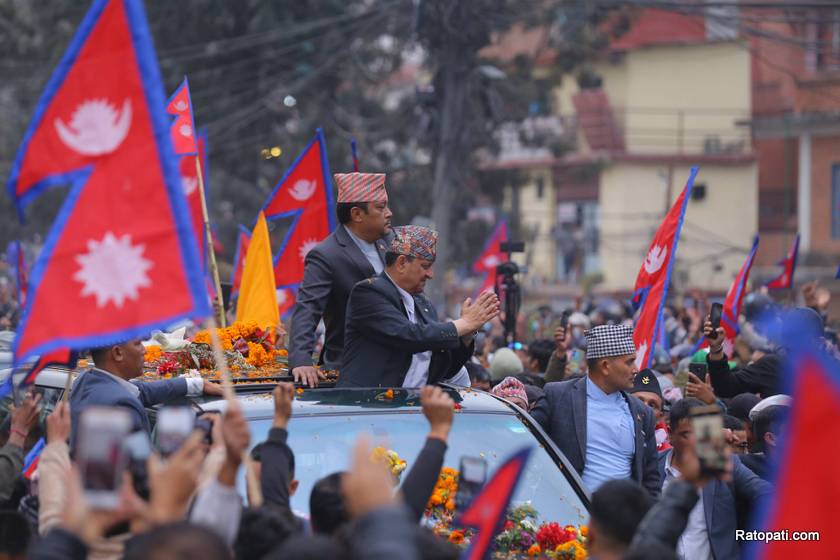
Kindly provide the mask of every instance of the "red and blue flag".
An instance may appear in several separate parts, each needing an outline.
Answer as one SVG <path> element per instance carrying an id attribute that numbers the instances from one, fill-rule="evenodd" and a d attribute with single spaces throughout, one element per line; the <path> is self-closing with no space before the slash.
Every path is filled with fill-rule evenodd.
<path id="1" fill-rule="evenodd" d="M 4 384 L 0 388 L 0 399 L 14 391 L 19 392 L 34 384 L 39 373 L 48 366 L 60 366 L 68 368 L 72 370 L 76 367 L 78 357 L 78 353 L 72 351 L 68 348 L 59 348 L 39 356 L 31 366 L 27 368 L 18 368 L 11 373 Z"/>
<path id="2" fill-rule="evenodd" d="M 482 282 L 476 293 L 480 293 L 493 288 L 496 284 L 496 267 L 507 260 L 507 255 L 501 251 L 501 243 L 508 239 L 507 221 L 503 219 L 497 225 L 491 233 L 486 243 L 482 252 L 473 264 L 472 269 L 474 273 L 482 275 Z"/>
<path id="3" fill-rule="evenodd" d="M 788 255 L 777 265 L 784 267 L 781 274 L 766 284 L 767 289 L 788 289 L 793 287 L 793 280 L 798 254 L 798 250 L 800 237 L 797 233 L 793 245 Z"/>
<path id="4" fill-rule="evenodd" d="M 727 354 L 731 354 L 737 335 L 741 332 L 738 322 L 747 288 L 750 273 L 759 244 L 759 236 L 756 236 L 746 260 L 739 271 L 728 292 L 723 305 L 721 320 L 721 326 L 725 332 L 724 350 Z M 708 339 L 702 336 L 692 350 L 692 354 L 698 350 L 709 346 Z"/>
<path id="5" fill-rule="evenodd" d="M 170 135 L 175 153 L 179 155 L 190 155 L 194 156 L 198 154 L 198 141 L 195 127 L 188 80 L 185 75 L 182 83 L 168 101 L 166 110 L 168 114 L 175 117 L 170 127 Z"/>
<path id="6" fill-rule="evenodd" d="M 335 228 L 333 192 L 323 133 L 319 128 L 315 136 L 286 172 L 272 192 L 262 210 L 268 220 L 294 218 L 275 258 L 275 278 L 278 289 L 296 287 L 303 279 L 305 257 L 308 251 L 329 235 Z"/>
<path id="7" fill-rule="evenodd" d="M 640 310 L 634 329 L 634 341 L 637 352 L 636 366 L 640 369 L 650 367 L 654 354 L 654 348 L 661 330 L 660 325 L 663 320 L 663 309 L 665 304 L 677 247 L 687 205 L 698 168 L 692 167 L 686 186 L 662 222 L 650 245 L 636 279 L 632 301 L 635 308 Z"/>
<path id="8" fill-rule="evenodd" d="M 45 440 L 42 436 L 27 454 L 24 460 L 23 471 L 23 475 L 27 480 L 31 480 L 37 469 L 41 454 L 46 444 Z"/>
<path id="9" fill-rule="evenodd" d="M 740 331 L 738 323 L 738 319 L 740 315 L 743 302 L 747 289 L 747 285 L 759 244 L 759 236 L 756 236 L 749 254 L 746 260 L 739 271 L 727 295 L 723 305 L 721 325 L 726 333 L 726 339 L 733 342 Z"/>
<path id="10" fill-rule="evenodd" d="M 778 439 L 781 443 L 773 457 L 778 463 L 771 463 L 771 471 L 775 490 L 761 509 L 758 526 L 762 530 L 783 539 L 755 545 L 749 551 L 749 557 L 772 560 L 796 557 L 811 558 L 834 558 L 840 548 L 840 534 L 834 527 L 837 505 L 840 500 L 840 480 L 837 476 L 838 462 L 831 453 L 825 455 L 824 450 L 832 449 L 840 437 L 840 364 L 822 351 L 808 346 L 814 342 L 787 340 L 789 362 L 782 387 L 785 393 L 793 397 L 785 428 Z M 793 532 L 816 532 L 819 536 L 817 541 L 794 540 Z M 809 328 L 802 328 L 801 332 L 810 332 Z"/>
<path id="11" fill-rule="evenodd" d="M 503 528 L 509 504 L 525 469 L 532 450 L 531 448 L 523 448 L 503 463 L 495 472 L 478 495 L 473 500 L 462 515 L 456 521 L 457 525 L 476 529 L 476 534 L 471 540 L 469 548 L 460 557 L 465 560 L 476 560 L 490 558 L 495 537 Z"/>
<path id="12" fill-rule="evenodd" d="M 237 243 L 235 253 L 231 278 L 231 299 L 237 296 L 240 288 L 244 269 L 244 263 L 250 241 L 251 234 L 249 230 L 243 226 L 239 224 L 237 239 Z"/>
<path id="13" fill-rule="evenodd" d="M 164 92 L 141 0 L 95 0 L 43 94 L 13 166 L 7 189 L 21 216 L 25 205 L 47 187 L 72 184 L 31 273 L 30 290 L 14 345 L 15 365 L 20 365 L 30 357 L 62 348 L 77 349 L 95 347 L 143 336 L 156 327 L 163 329 L 181 319 L 207 316 L 210 311 L 175 154 L 171 142 Z"/>
<path id="14" fill-rule="evenodd" d="M 12 268 L 15 281 L 17 298 L 19 307 L 24 308 L 26 301 L 26 294 L 28 286 L 28 271 L 23 247 L 20 241 L 15 240 L 10 243 L 7 249 L 7 261 Z"/>
<path id="15" fill-rule="evenodd" d="M 277 299 L 279 310 L 279 315 L 281 319 L 287 317 L 294 307 L 296 299 L 296 289 L 292 288 L 277 288 Z"/>

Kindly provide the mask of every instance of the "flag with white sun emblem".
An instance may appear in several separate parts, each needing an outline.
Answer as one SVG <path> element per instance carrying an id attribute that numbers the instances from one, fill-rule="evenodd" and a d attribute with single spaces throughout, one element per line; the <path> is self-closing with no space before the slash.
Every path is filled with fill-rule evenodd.
<path id="1" fill-rule="evenodd" d="M 489 237 L 484 249 L 472 266 L 473 272 L 483 275 L 483 280 L 475 294 L 494 288 L 496 285 L 496 267 L 507 260 L 507 254 L 501 251 L 501 243 L 507 240 L 508 237 L 506 220 L 502 219 L 498 224 Z"/>
<path id="2" fill-rule="evenodd" d="M 318 129 L 314 138 L 292 164 L 272 192 L 262 210 L 267 220 L 291 219 L 291 224 L 275 258 L 275 281 L 278 289 L 295 287 L 303 280 L 304 262 L 307 252 L 334 231 L 333 195 L 325 142 L 322 131 Z"/>
<path id="3" fill-rule="evenodd" d="M 174 117 L 170 129 L 170 133 L 175 153 L 179 155 L 198 155 L 198 146 L 188 81 L 186 76 L 182 83 L 169 100 L 167 104 L 167 113 Z"/>
<path id="4" fill-rule="evenodd" d="M 674 262 L 681 229 L 691 191 L 698 169 L 693 166 L 685 187 L 663 220 L 650 245 L 636 279 L 632 301 L 635 309 L 641 308 L 634 327 L 634 341 L 637 353 L 636 366 L 640 369 L 649 367 L 654 355 L 654 348 L 657 341 L 656 334 L 661 332 L 664 305 L 666 301 L 671 272 Z"/>
<path id="5" fill-rule="evenodd" d="M 169 131 L 169 119 L 165 112 L 165 97 L 141 0 L 95 0 L 40 100 L 13 167 L 7 188 L 22 217 L 26 204 L 49 186 L 72 185 L 32 271 L 29 297 L 18 330 L 14 350 L 16 365 L 30 357 L 64 347 L 73 350 L 104 345 L 146 335 L 152 329 L 165 327 L 180 319 L 206 317 L 210 310 Z"/>

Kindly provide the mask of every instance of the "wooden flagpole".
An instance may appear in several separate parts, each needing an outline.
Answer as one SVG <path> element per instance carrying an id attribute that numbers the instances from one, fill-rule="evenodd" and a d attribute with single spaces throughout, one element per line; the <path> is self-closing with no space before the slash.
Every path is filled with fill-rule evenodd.
<path id="1" fill-rule="evenodd" d="M 213 351 L 215 364 L 220 371 L 223 392 L 229 406 L 234 405 L 236 399 L 229 369 L 227 365 L 227 360 L 216 329 L 217 325 L 215 320 L 212 318 L 206 322 L 206 326 L 210 334 L 211 344 Z M 259 480 L 253 467 L 248 451 L 244 451 L 242 457 L 246 478 L 246 482 L 251 500 L 250 506 L 254 507 L 259 507 L 263 502 L 262 491 Z"/>
<path id="2" fill-rule="evenodd" d="M 209 216 L 206 201 L 200 154 L 200 151 L 195 158 L 197 176 L 205 233 L 205 238 L 207 245 L 207 250 L 209 257 L 210 268 L 214 283 L 219 311 L 218 321 L 222 328 L 226 327 L 226 315 L 216 259 L 213 244 L 212 233 L 209 221 Z"/>

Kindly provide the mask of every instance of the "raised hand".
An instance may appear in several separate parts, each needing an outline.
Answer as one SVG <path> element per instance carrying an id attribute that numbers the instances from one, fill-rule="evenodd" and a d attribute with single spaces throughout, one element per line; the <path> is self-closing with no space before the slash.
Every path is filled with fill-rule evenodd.
<path id="1" fill-rule="evenodd" d="M 292 415 L 292 404 L 294 399 L 295 391 L 293 384 L 289 383 L 278 383 L 273 392 L 274 408 L 274 418 L 273 427 L 286 428 Z"/>
<path id="2" fill-rule="evenodd" d="M 429 437 L 440 439 L 446 442 L 454 419 L 454 412 L 455 402 L 449 395 L 440 388 L 435 386 L 427 385 L 421 389 L 420 399 L 423 413 L 429 422 L 430 426 Z"/>
<path id="3" fill-rule="evenodd" d="M 33 427 L 37 424 L 41 409 L 40 403 L 41 395 L 30 391 L 25 396 L 22 403 L 18 408 L 13 405 L 9 407 L 11 415 L 11 424 L 9 442 L 22 447 L 27 436 Z"/>

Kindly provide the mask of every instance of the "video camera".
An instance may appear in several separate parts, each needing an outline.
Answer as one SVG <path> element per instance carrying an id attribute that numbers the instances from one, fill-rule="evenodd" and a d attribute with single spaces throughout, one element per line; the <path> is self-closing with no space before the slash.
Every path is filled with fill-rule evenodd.
<path id="1" fill-rule="evenodd" d="M 516 325 L 518 313 L 521 305 L 521 289 L 516 277 L 522 270 L 512 259 L 512 253 L 525 253 L 525 243 L 507 240 L 500 243 L 500 251 L 508 253 L 508 261 L 496 266 L 496 279 L 495 292 L 503 304 L 504 316 L 504 323 L 503 323 L 505 343 L 510 344 L 516 341 Z"/>

